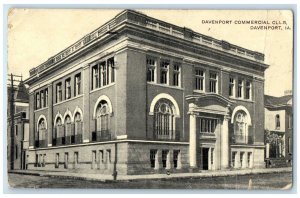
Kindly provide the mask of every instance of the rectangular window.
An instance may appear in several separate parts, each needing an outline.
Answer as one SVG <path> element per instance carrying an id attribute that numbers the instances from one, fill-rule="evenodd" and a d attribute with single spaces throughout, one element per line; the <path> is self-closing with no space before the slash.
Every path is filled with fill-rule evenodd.
<path id="1" fill-rule="evenodd" d="M 76 75 L 75 76 L 75 85 L 74 88 L 75 86 L 74 92 L 74 96 L 80 95 L 81 93 L 81 73 L 80 73 Z"/>
<path id="2" fill-rule="evenodd" d="M 68 153 L 66 151 L 65 156 L 64 163 L 65 161 L 64 165 L 64 168 L 67 169 L 68 169 L 69 157 Z"/>
<path id="3" fill-rule="evenodd" d="M 231 160 L 233 169 L 236 165 L 235 162 L 236 164 L 235 160 L 237 152 L 236 154 L 236 152 L 232 152 L 232 157 Z"/>
<path id="4" fill-rule="evenodd" d="M 214 163 L 214 148 L 211 148 L 211 165 L 215 164 Z"/>
<path id="5" fill-rule="evenodd" d="M 291 154 L 292 152 L 292 141 L 290 137 L 288 139 L 288 153 Z"/>
<path id="6" fill-rule="evenodd" d="M 56 153 L 56 157 L 55 160 L 56 158 L 55 164 L 55 168 L 59 168 L 59 153 Z"/>
<path id="7" fill-rule="evenodd" d="M 173 153 L 173 162 L 174 168 L 178 168 L 179 156 L 180 150 L 174 150 Z"/>
<path id="8" fill-rule="evenodd" d="M 148 58 L 146 59 L 147 69 L 147 81 L 150 82 L 155 82 L 156 66 L 156 60 L 153 58 Z"/>
<path id="9" fill-rule="evenodd" d="M 173 66 L 173 86 L 180 86 L 180 65 L 177 63 L 176 62 Z"/>
<path id="10" fill-rule="evenodd" d="M 45 89 L 45 101 L 44 102 L 46 108 L 48 105 L 48 89 Z"/>
<path id="11" fill-rule="evenodd" d="M 100 66 L 102 74 L 102 86 L 106 86 L 108 83 L 108 79 L 109 79 L 107 74 L 108 70 L 107 69 L 106 62 L 102 62 L 101 64 L 100 62 Z"/>
<path id="12" fill-rule="evenodd" d="M 97 168 L 95 167 L 96 165 L 96 151 L 94 151 L 96 150 L 92 151 L 92 169 Z"/>
<path id="13" fill-rule="evenodd" d="M 100 155 L 99 157 L 99 161 L 102 165 L 104 162 L 104 154 L 103 150 L 99 150 L 99 155 Z"/>
<path id="14" fill-rule="evenodd" d="M 79 162 L 79 153 L 78 152 L 74 152 L 74 162 L 75 168 L 76 166 Z"/>
<path id="15" fill-rule="evenodd" d="M 99 77 L 99 69 L 98 65 L 97 65 L 93 67 L 92 70 L 92 89 L 96 89 L 96 88 L 100 87 L 100 83 L 98 82 L 100 82 Z"/>
<path id="16" fill-rule="evenodd" d="M 291 129 L 292 127 L 292 115 L 288 115 L 288 129 Z"/>
<path id="17" fill-rule="evenodd" d="M 107 151 L 107 163 L 110 164 L 111 162 L 111 150 L 109 148 Z"/>
<path id="18" fill-rule="evenodd" d="M 252 153 L 250 152 L 248 152 L 247 157 L 247 161 L 248 167 L 251 167 L 251 159 Z"/>
<path id="19" fill-rule="evenodd" d="M 66 80 L 65 83 L 65 99 L 67 99 L 71 98 L 71 79 L 70 78 Z"/>
<path id="20" fill-rule="evenodd" d="M 40 101 L 41 105 L 40 106 L 42 109 L 44 106 L 44 93 L 42 90 L 40 93 L 40 98 L 41 96 Z"/>
<path id="21" fill-rule="evenodd" d="M 217 93 L 217 74 L 213 72 L 211 72 L 209 76 L 209 92 L 213 93 Z"/>
<path id="22" fill-rule="evenodd" d="M 169 65 L 169 61 L 161 61 L 160 68 L 160 83 L 163 84 L 169 84 L 168 81 L 168 77 Z"/>
<path id="23" fill-rule="evenodd" d="M 238 81 L 238 91 L 237 96 L 238 98 L 242 98 L 243 88 L 243 82 L 240 78 Z"/>
<path id="24" fill-rule="evenodd" d="M 15 125 L 15 133 L 17 137 L 18 135 L 18 125 Z"/>
<path id="25" fill-rule="evenodd" d="M 205 118 L 200 118 L 200 133 L 215 133 L 216 128 L 218 123 L 218 120 L 217 119 Z"/>
<path id="26" fill-rule="evenodd" d="M 166 168 L 167 162 L 167 160 L 168 150 L 162 150 L 162 162 L 163 168 Z"/>
<path id="27" fill-rule="evenodd" d="M 115 65 L 114 60 L 114 58 L 110 58 L 108 61 L 108 66 L 110 69 L 111 74 L 110 72 L 111 79 L 110 77 L 111 80 L 111 83 L 115 82 L 115 68 L 114 63 Z"/>
<path id="28" fill-rule="evenodd" d="M 39 109 L 40 107 L 40 95 L 38 92 L 36 95 L 36 109 Z"/>
<path id="29" fill-rule="evenodd" d="M 62 100 L 62 84 L 60 83 L 59 82 L 56 86 L 56 102 L 61 102 Z"/>
<path id="30" fill-rule="evenodd" d="M 245 99 L 251 99 L 251 83 L 248 81 L 246 81 L 246 86 L 245 95 Z"/>
<path id="31" fill-rule="evenodd" d="M 235 78 L 231 77 L 229 79 L 229 96 L 234 96 L 234 79 Z"/>
<path id="32" fill-rule="evenodd" d="M 240 164 L 242 168 L 243 166 L 243 162 L 244 152 L 240 152 Z"/>
<path id="33" fill-rule="evenodd" d="M 155 168 L 155 162 L 157 151 L 158 150 L 150 150 L 150 160 L 151 168 Z"/>
<path id="34" fill-rule="evenodd" d="M 43 154 L 42 166 L 45 167 L 46 165 L 46 154 Z"/>
<path id="35" fill-rule="evenodd" d="M 196 68 L 195 69 L 195 89 L 197 90 L 204 91 L 204 71 L 202 69 Z"/>

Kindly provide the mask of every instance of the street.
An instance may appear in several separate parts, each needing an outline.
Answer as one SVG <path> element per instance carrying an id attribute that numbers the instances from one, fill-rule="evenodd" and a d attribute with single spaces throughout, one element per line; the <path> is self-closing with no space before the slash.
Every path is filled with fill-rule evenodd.
<path id="1" fill-rule="evenodd" d="M 96 189 L 94 188 L 104 189 L 238 189 L 249 189 L 249 180 L 251 179 L 250 183 L 251 189 L 258 190 L 281 189 L 292 182 L 292 172 L 286 172 L 284 173 L 274 173 L 250 175 L 221 177 L 213 177 L 185 179 L 180 178 L 166 179 L 143 180 L 127 181 L 108 181 L 104 182 L 100 181 L 83 180 L 75 179 L 51 177 L 38 176 L 15 174 L 8 174 L 8 178 L 10 186 L 16 188 L 79 188 L 83 189 L 87 188 Z"/>

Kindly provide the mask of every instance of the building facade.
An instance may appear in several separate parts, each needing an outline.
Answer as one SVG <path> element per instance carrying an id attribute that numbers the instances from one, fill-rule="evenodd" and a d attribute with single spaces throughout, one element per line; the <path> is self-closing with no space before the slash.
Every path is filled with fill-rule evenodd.
<path id="1" fill-rule="evenodd" d="M 266 160 L 268 165 L 273 166 L 287 166 L 285 165 L 291 166 L 292 164 L 293 133 L 292 135 L 293 129 L 293 121 L 292 98 L 292 92 L 287 92 L 285 96 L 280 97 L 276 97 L 267 95 L 265 95 L 265 116 L 266 154 Z"/>
<path id="2" fill-rule="evenodd" d="M 26 169 L 26 163 L 27 165 L 26 159 L 28 158 L 29 138 L 29 96 L 28 91 L 26 87 L 22 81 L 21 81 L 18 86 L 13 88 L 13 95 L 12 92 L 12 88 L 10 85 L 8 88 L 8 96 L 7 127 L 8 131 L 7 136 L 7 152 L 8 156 L 7 161 L 8 162 L 7 166 L 8 170 L 19 169 Z"/>
<path id="3" fill-rule="evenodd" d="M 107 174 L 142 174 L 169 171 L 173 172 L 193 170 L 215 170 L 233 168 L 255 168 L 264 166 L 264 71 L 269 66 L 264 63 L 264 55 L 244 48 L 197 33 L 188 28 L 184 28 L 158 20 L 132 10 L 125 10 L 111 20 L 50 59 L 30 71 L 30 77 L 25 81 L 30 87 L 30 145 L 28 163 L 29 169 L 80 171 Z"/>

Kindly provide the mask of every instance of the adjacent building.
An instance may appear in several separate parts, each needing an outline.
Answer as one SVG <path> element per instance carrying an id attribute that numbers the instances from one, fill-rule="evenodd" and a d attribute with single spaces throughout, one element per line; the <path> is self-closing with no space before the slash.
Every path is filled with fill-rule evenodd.
<path id="1" fill-rule="evenodd" d="M 188 28 L 184 28 L 153 18 L 132 10 L 124 10 L 108 22 L 35 68 L 30 70 L 30 77 L 25 81 L 29 85 L 30 123 L 28 169 L 79 171 L 106 174 L 139 174 L 163 172 L 173 172 L 193 170 L 214 170 L 234 168 L 253 168 L 264 167 L 264 71 L 269 67 L 264 62 L 264 55 L 196 32 Z"/>
<path id="2" fill-rule="evenodd" d="M 266 156 L 267 164 L 271 166 L 281 166 L 292 165 L 292 160 L 293 136 L 292 131 L 293 133 L 293 118 L 292 101 L 293 97 L 291 91 L 287 91 L 283 97 L 277 97 L 265 95 L 265 118 L 266 152 Z"/>
<path id="3" fill-rule="evenodd" d="M 7 104 L 8 104 L 7 119 L 7 127 L 8 131 L 7 136 L 7 155 L 8 157 L 7 162 L 8 170 L 17 169 L 26 169 L 26 164 L 27 164 L 26 160 L 28 155 L 29 141 L 29 97 L 28 90 L 22 80 L 17 86 L 13 88 L 10 85 L 7 90 L 8 99 Z"/>

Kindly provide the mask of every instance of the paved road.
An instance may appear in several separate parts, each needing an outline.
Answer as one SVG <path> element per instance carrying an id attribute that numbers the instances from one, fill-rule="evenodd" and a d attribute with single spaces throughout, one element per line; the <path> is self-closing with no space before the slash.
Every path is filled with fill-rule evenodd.
<path id="1" fill-rule="evenodd" d="M 70 179 L 65 179 L 53 177 L 34 176 L 30 175 L 12 174 L 7 175 L 11 187 L 40 188 L 88 188 L 111 189 L 248 189 L 250 178 L 252 181 L 252 189 L 280 189 L 292 182 L 292 173 L 279 173 L 237 176 L 204 178 L 182 179 L 165 179 L 129 181 L 108 181 L 104 182 L 98 181 L 93 181 Z"/>

